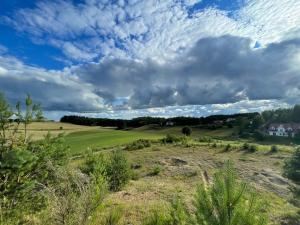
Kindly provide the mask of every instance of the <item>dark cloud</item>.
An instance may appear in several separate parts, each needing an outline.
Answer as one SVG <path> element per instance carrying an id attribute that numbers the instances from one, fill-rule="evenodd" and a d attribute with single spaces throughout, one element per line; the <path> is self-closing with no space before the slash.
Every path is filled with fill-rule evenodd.
<path id="1" fill-rule="evenodd" d="M 231 36 L 224 36 L 216 38 L 207 38 L 199 40 L 193 48 L 170 62 L 161 64 L 151 61 L 139 62 L 127 60 L 107 60 L 97 64 L 87 65 L 74 71 L 81 79 L 94 85 L 98 88 L 119 97 L 129 96 L 128 106 L 135 108 L 158 107 L 171 105 L 231 103 L 246 99 L 258 100 L 263 99 L 291 99 L 293 94 L 299 96 L 299 86 L 300 80 L 299 76 L 300 68 L 296 67 L 295 60 L 300 51 L 300 41 L 296 39 L 274 44 L 255 50 L 250 39 Z M 290 93 L 293 88 L 295 93 Z"/>
<path id="2" fill-rule="evenodd" d="M 98 63 L 94 63 L 67 68 L 62 71 L 50 71 L 40 70 L 15 63 L 18 71 L 22 71 L 21 75 L 15 71 L 14 66 L 8 63 L 4 64 L 0 62 L 0 68 L 3 67 L 0 77 L 0 90 L 5 91 L 10 99 L 15 100 L 29 92 L 49 110 L 60 110 L 79 111 L 98 110 L 110 108 L 142 108 L 172 106 L 196 105 L 226 103 L 232 103 L 247 99 L 254 100 L 276 99 L 294 103 L 300 98 L 300 39 L 295 39 L 269 45 L 255 50 L 250 39 L 231 36 L 213 38 L 200 39 L 194 47 L 185 51 L 178 57 L 170 61 L 161 63 L 149 60 L 139 61 L 127 59 L 106 59 Z M 13 73 L 12 77 L 6 73 Z M 29 76 L 30 72 L 35 75 Z"/>

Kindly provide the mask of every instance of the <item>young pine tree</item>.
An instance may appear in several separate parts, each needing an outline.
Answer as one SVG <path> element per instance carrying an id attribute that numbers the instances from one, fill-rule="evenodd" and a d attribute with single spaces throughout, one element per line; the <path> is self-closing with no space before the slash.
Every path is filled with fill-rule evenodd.
<path id="1" fill-rule="evenodd" d="M 196 195 L 194 204 L 196 209 L 196 225 L 263 225 L 267 224 L 266 218 L 262 210 L 262 204 L 257 199 L 255 193 L 250 193 L 245 183 L 239 182 L 231 164 L 228 162 L 223 170 L 218 172 L 214 176 L 214 180 L 212 186 L 206 186 L 203 184 L 199 186 Z"/>

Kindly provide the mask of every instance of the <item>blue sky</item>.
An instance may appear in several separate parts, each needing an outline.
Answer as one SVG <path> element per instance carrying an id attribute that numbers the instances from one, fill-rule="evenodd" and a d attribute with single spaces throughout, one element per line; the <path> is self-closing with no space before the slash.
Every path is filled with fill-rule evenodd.
<path id="1" fill-rule="evenodd" d="M 255 111 L 296 104 L 300 96 L 300 16 L 300 2 L 296 0 L 276 0 L 272 1 L 258 0 L 163 0 L 82 0 L 78 1 L 64 0 L 0 0 L 0 91 L 4 93 L 12 103 L 30 92 L 35 100 L 42 103 L 50 118 L 57 118 L 63 114 L 90 112 L 94 115 L 110 117 L 132 117 L 144 115 L 165 116 L 173 116 L 185 114 L 198 116 L 211 114 Z"/>

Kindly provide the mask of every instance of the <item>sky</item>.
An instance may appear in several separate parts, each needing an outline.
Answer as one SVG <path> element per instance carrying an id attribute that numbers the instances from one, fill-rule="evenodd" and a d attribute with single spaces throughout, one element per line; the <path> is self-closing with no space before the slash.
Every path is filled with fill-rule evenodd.
<path id="1" fill-rule="evenodd" d="M 111 0 L 0 0 L 0 90 L 12 104 L 30 94 L 35 102 L 41 103 L 49 119 L 57 119 L 66 114 L 77 114 L 98 117 L 121 118 L 131 118 L 141 116 L 162 116 L 166 117 L 181 116 L 205 116 L 213 114 L 226 114 L 259 111 L 281 107 L 288 107 L 300 102 L 300 0 Z"/>

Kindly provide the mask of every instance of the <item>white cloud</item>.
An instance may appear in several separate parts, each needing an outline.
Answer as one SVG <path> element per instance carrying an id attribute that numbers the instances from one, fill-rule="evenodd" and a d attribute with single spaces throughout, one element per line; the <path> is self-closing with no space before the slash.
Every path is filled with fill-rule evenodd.
<path id="1" fill-rule="evenodd" d="M 182 48 L 188 48 L 192 46 L 201 38 L 228 34 L 237 36 L 248 37 L 265 45 L 274 42 L 280 41 L 293 34 L 296 35 L 300 27 L 300 2 L 296 0 L 276 0 L 272 1 L 258 0 L 250 0 L 231 16 L 225 11 L 210 7 L 194 13 L 190 15 L 188 11 L 189 7 L 201 1 L 193 0 L 176 1 L 168 0 L 158 2 L 153 0 L 129 1 L 125 5 L 123 0 L 118 2 L 86 0 L 85 3 L 75 5 L 70 1 L 57 0 L 53 1 L 39 1 L 34 9 L 22 9 L 17 12 L 12 19 L 5 18 L 18 29 L 45 40 L 49 43 L 61 43 L 55 45 L 62 49 L 67 57 L 80 61 L 88 61 L 103 55 L 107 57 L 128 57 L 136 59 L 152 58 L 158 61 L 164 61 L 175 57 Z"/>

